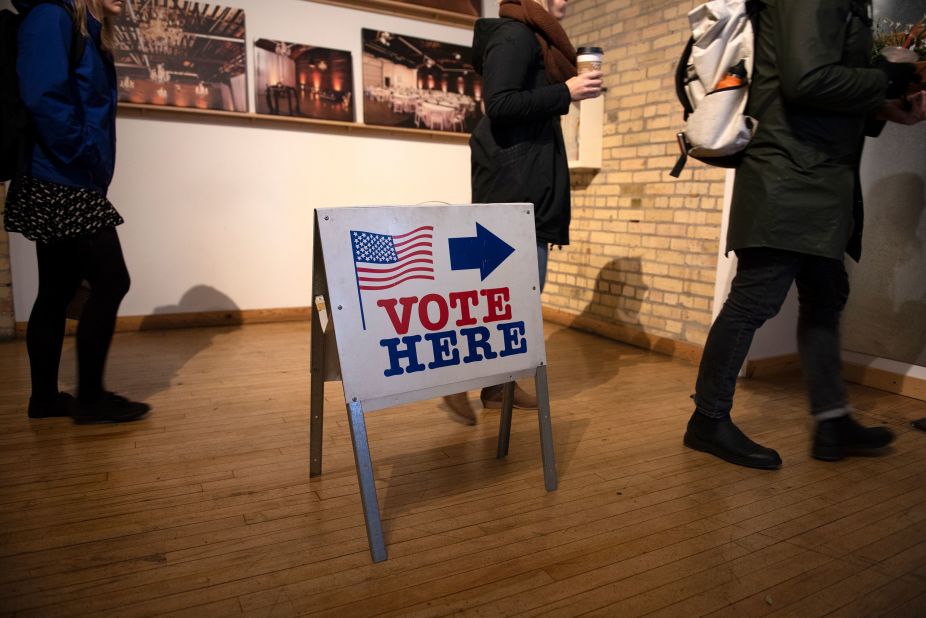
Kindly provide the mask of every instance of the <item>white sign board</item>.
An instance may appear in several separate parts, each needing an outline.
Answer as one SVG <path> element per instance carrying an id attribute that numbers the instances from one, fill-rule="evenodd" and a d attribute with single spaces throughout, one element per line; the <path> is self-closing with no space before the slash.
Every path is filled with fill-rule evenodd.
<path id="1" fill-rule="evenodd" d="M 316 210 L 329 296 L 329 309 L 334 324 L 346 401 L 360 401 L 365 411 L 532 375 L 545 361 L 533 206 L 529 204 L 494 204 L 486 205 L 357 207 Z"/>

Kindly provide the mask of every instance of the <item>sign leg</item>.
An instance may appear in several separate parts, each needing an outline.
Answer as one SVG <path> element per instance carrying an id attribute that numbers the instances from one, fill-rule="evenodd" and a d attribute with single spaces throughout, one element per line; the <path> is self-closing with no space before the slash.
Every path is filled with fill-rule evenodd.
<path id="1" fill-rule="evenodd" d="M 380 562 L 386 560 L 387 556 L 383 536 L 367 436 L 364 417 L 361 402 L 350 402 L 348 406 L 348 413 L 356 467 L 367 532 L 371 555 L 373 562 Z"/>
<path id="2" fill-rule="evenodd" d="M 512 381 L 504 385 L 502 393 L 502 406 L 501 410 L 497 451 L 497 458 L 501 459 L 506 457 L 508 453 L 512 415 L 515 382 Z"/>
<path id="3" fill-rule="evenodd" d="M 541 450 L 544 473 L 545 486 L 548 491 L 555 491 L 558 485 L 553 442 L 546 365 L 541 365 L 536 372 L 536 383 L 538 402 L 538 415 L 541 445 Z"/>
<path id="4" fill-rule="evenodd" d="M 310 310 L 311 329 L 310 334 L 310 425 L 309 430 L 310 446 L 309 451 L 310 477 L 320 476 L 322 468 L 323 417 L 325 369 L 325 326 L 322 322 L 321 311 L 326 310 L 325 301 L 327 293 L 327 281 L 318 220 L 316 215 L 313 219 L 313 245 L 312 306 Z"/>
<path id="5" fill-rule="evenodd" d="M 324 401 L 324 364 L 325 352 L 324 335 L 317 310 L 314 306 L 311 310 L 310 369 L 310 450 L 309 454 L 310 468 L 310 477 L 320 476 L 322 468 L 323 411 Z"/>

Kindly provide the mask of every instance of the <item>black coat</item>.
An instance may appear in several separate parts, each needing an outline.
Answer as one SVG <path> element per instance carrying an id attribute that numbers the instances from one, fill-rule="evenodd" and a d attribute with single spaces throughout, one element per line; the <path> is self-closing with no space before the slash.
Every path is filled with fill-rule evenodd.
<path id="1" fill-rule="evenodd" d="M 844 251 L 857 260 L 861 251 L 862 209 L 858 176 L 867 118 L 884 103 L 888 82 L 884 72 L 870 67 L 872 33 L 866 22 L 867 6 L 866 0 L 765 0 L 757 40 L 755 73 L 747 112 L 758 119 L 758 129 L 735 175 L 727 250 L 751 247 L 769 247 L 841 260 Z"/>
<path id="2" fill-rule="evenodd" d="M 534 204 L 537 241 L 563 245 L 569 243 L 570 201 L 569 173 L 559 116 L 568 113 L 571 98 L 566 84 L 550 84 L 546 76 L 540 47 L 532 30 L 523 23 L 506 18 L 477 20 L 475 27 L 473 47 L 475 68 L 483 77 L 483 93 L 486 113 L 471 135 L 472 202 L 480 203 L 528 202 Z"/>

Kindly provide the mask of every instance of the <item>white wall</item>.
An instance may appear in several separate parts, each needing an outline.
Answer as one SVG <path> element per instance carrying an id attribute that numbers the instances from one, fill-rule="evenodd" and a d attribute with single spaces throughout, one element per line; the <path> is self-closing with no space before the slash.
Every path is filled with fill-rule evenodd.
<path id="1" fill-rule="evenodd" d="M 846 348 L 861 353 L 926 367 L 926 123 L 911 127 L 888 125 L 878 139 L 868 141 L 863 159 L 862 171 L 865 205 L 865 221 L 862 258 L 858 264 L 849 263 L 851 293 L 843 322 L 843 340 Z"/>
<path id="2" fill-rule="evenodd" d="M 918 366 L 921 373 L 926 373 L 926 122 L 912 127 L 889 124 L 878 138 L 867 142 L 861 169 L 865 203 L 865 222 L 862 261 L 850 267 L 852 293 L 847 306 L 843 330 L 845 347 L 855 352 Z M 877 0 L 874 5 L 876 17 L 885 17 L 901 23 L 913 23 L 922 16 L 924 5 L 906 0 Z"/>
<path id="3" fill-rule="evenodd" d="M 311 267 L 312 208 L 380 204 L 410 204 L 434 200 L 459 204 L 469 202 L 469 154 L 467 144 L 325 133 L 281 123 L 272 127 L 215 119 L 118 118 L 118 161 L 110 198 L 127 221 L 119 230 L 133 284 L 119 311 L 122 316 L 193 311 L 297 307 L 309 305 Z M 352 51 L 357 118 L 362 120 L 361 28 L 375 28 L 454 44 L 471 45 L 472 30 L 298 0 L 226 0 L 217 3 L 246 9 L 250 85 L 253 81 L 253 42 L 260 37 Z M 35 296 L 37 279 L 33 244 L 15 233 L 11 238 L 15 320 L 25 322 Z M 498 14 L 494 0 L 486 0 L 486 14 Z M 254 107 L 253 93 L 249 92 L 251 111 Z"/>

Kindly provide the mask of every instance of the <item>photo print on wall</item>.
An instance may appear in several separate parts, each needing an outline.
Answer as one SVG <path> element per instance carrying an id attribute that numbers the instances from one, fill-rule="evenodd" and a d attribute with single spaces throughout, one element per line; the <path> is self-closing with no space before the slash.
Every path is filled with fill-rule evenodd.
<path id="1" fill-rule="evenodd" d="M 119 100 L 125 102 L 241 112 L 248 112 L 245 30 L 245 12 L 241 9 L 196 2 L 169 0 L 126 0 L 125 8 L 115 24 L 116 40 L 114 53 L 119 81 Z"/>
<path id="2" fill-rule="evenodd" d="M 362 71 L 364 102 L 364 124 L 470 133 L 481 117 L 482 79 L 474 70 L 471 63 L 471 49 L 463 46 L 433 41 L 378 30 L 362 29 L 363 55 Z"/>
<path id="3" fill-rule="evenodd" d="M 255 42 L 255 97 L 257 113 L 351 122 L 355 120 L 354 111 L 352 61 L 351 52 L 261 38 Z"/>

